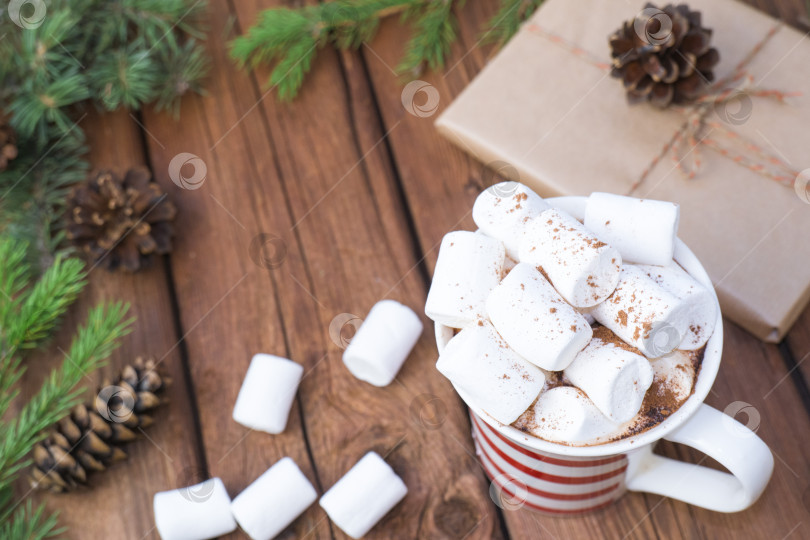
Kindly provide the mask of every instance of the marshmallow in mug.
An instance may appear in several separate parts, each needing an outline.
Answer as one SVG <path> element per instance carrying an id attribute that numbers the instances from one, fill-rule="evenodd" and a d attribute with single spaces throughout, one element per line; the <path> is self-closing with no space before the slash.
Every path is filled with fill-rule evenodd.
<path id="1" fill-rule="evenodd" d="M 616 248 L 626 262 L 664 266 L 672 261 L 679 220 L 679 206 L 671 202 L 636 198 L 607 193 L 595 192 L 587 200 L 584 225 L 601 239 Z"/>
<path id="2" fill-rule="evenodd" d="M 519 263 L 490 294 L 487 300 L 487 313 L 494 327 L 514 351 L 538 367 L 551 371 L 562 371 L 588 343 L 592 335 L 592 329 L 583 316 L 567 303 L 537 269 L 527 263 Z"/>
<path id="3" fill-rule="evenodd" d="M 537 400 L 515 424 L 534 435 L 551 442 L 570 443 L 587 443 L 615 432 L 619 426 L 604 415 L 579 388 L 568 386 L 558 386 L 543 392 Z"/>
<path id="4" fill-rule="evenodd" d="M 230 509 L 231 500 L 220 478 L 213 478 L 196 485 L 155 494 L 153 500 L 156 527 L 162 540 L 202 540 L 219 537 L 235 530 L 237 526 Z"/>
<path id="5" fill-rule="evenodd" d="M 640 410 L 646 392 L 653 382 L 654 374 L 653 368 L 645 357 L 628 350 L 609 329 L 603 326 L 597 329 L 591 342 L 582 350 L 565 370 L 564 375 L 570 382 L 582 390 L 602 413 L 614 422 L 621 423 L 631 420 Z"/>
<path id="6" fill-rule="evenodd" d="M 504 424 L 510 424 L 528 408 L 542 390 L 545 382 L 545 373 L 511 349 L 489 321 L 481 320 L 474 324 L 465 328 L 448 342 L 436 364 L 437 369 L 451 381 L 469 395 L 472 402 L 498 421 Z"/>
<path id="7" fill-rule="evenodd" d="M 406 485 L 387 463 L 376 452 L 369 452 L 359 461 L 321 497 L 319 504 L 325 510 L 329 517 L 343 532 L 356 539 L 363 536 L 399 502 L 408 494 Z"/>
<path id="8" fill-rule="evenodd" d="M 273 434 L 278 434 L 284 431 L 292 404 L 303 373 L 303 367 L 288 359 L 266 354 L 256 354 L 252 359 L 239 392 L 233 412 L 233 420 L 249 428 Z"/>
<path id="9" fill-rule="evenodd" d="M 562 210 L 550 209 L 535 217 L 529 224 L 520 244 L 520 261 L 541 267 L 554 287 L 567 302 L 575 307 L 589 307 L 600 303 L 612 293 L 618 281 L 622 262 L 622 258 L 618 251 L 598 238 L 575 219 Z"/>
<path id="10" fill-rule="evenodd" d="M 691 276 L 676 263 L 672 261 L 666 266 L 638 265 L 647 275 L 663 288 L 689 304 L 689 325 L 683 340 L 678 348 L 686 350 L 696 350 L 706 344 L 714 330 L 717 318 L 717 306 L 715 298 L 711 291 L 705 287 Z"/>
<path id="11" fill-rule="evenodd" d="M 454 328 L 463 328 L 485 315 L 485 301 L 490 291 L 500 282 L 505 254 L 503 245 L 500 241 L 482 234 L 465 231 L 454 231 L 444 236 L 440 249 L 425 307 L 425 314 L 435 322 Z"/>
<path id="12" fill-rule="evenodd" d="M 413 310 L 393 300 L 383 300 L 374 305 L 343 354 L 343 362 L 352 374 L 359 379 L 379 387 L 384 387 L 391 383 L 421 335 L 423 328 L 422 322 Z"/>
<path id="13" fill-rule="evenodd" d="M 696 381 L 696 372 L 693 362 L 694 351 L 686 351 L 676 350 L 671 353 L 656 359 L 650 360 L 654 373 L 654 377 L 656 381 L 661 381 L 660 386 L 667 388 L 677 400 L 684 401 L 691 395 Z"/>
<path id="14" fill-rule="evenodd" d="M 597 322 L 607 327 L 626 343 L 636 348 L 649 358 L 655 358 L 671 352 L 679 346 L 688 327 L 689 306 L 683 301 L 665 290 L 649 277 L 636 265 L 623 265 L 619 282 L 613 294 L 606 300 L 593 308 L 591 312 Z"/>
<path id="15" fill-rule="evenodd" d="M 482 232 L 503 242 L 507 255 L 513 259 L 518 259 L 520 240 L 529 221 L 550 207 L 543 199 L 528 187 L 518 182 L 509 181 L 496 184 L 481 192 L 475 201 L 472 212 L 473 220 Z"/>
<path id="16" fill-rule="evenodd" d="M 254 540 L 269 540 L 275 537 L 281 532 L 311 505 L 317 498 L 317 493 L 310 482 L 291 458 L 285 457 L 278 461 L 237 496 L 230 505 L 232 513 L 241 528 Z"/>

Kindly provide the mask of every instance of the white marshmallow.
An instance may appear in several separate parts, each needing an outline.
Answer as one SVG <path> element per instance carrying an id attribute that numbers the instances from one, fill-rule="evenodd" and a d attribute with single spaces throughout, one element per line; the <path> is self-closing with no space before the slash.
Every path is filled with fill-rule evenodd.
<path id="1" fill-rule="evenodd" d="M 551 209 L 544 212 L 530 222 L 520 245 L 520 261 L 535 266 L 540 266 L 556 289 L 568 303 L 575 307 L 590 307 L 602 301 L 611 294 L 617 283 L 622 262 L 622 258 L 616 249 L 601 241 L 575 219 L 561 210 Z"/>
<path id="2" fill-rule="evenodd" d="M 618 249 L 625 262 L 631 262 L 656 265 L 667 265 L 672 259 L 679 221 L 679 205 L 670 202 L 635 198 L 606 193 L 595 192 L 591 194 L 587 201 L 584 224 L 601 239 Z"/>
<path id="3" fill-rule="evenodd" d="M 551 207 L 543 199 L 528 187 L 518 182 L 506 181 L 492 186 L 483 191 L 476 199 L 472 212 L 473 219 L 478 227 L 486 234 L 503 242 L 508 256 L 514 259 L 518 258 L 520 241 L 528 221 Z"/>
<path id="4" fill-rule="evenodd" d="M 201 540 L 218 537 L 235 530 L 237 525 L 230 511 L 230 498 L 220 478 L 212 478 L 194 486 L 156 493 L 153 500 L 156 527 L 162 540 Z"/>
<path id="5" fill-rule="evenodd" d="M 580 309 L 576 310 L 585 318 L 589 325 L 593 325 L 596 321 L 594 317 L 593 318 L 592 309 L 590 308 L 586 308 L 584 309 Z"/>
<path id="6" fill-rule="evenodd" d="M 519 263 L 489 295 L 486 305 L 489 317 L 494 327 L 514 351 L 537 366 L 550 371 L 562 371 L 588 343 L 592 335 L 591 327 L 583 317 L 567 303 L 537 269 L 527 263 Z"/>
<path id="7" fill-rule="evenodd" d="M 505 257 L 503 243 L 487 236 L 466 231 L 455 231 L 445 235 L 442 242 L 425 308 L 426 315 L 435 322 L 454 328 L 463 328 L 485 315 L 485 300 L 489 293 L 500 281 Z"/>
<path id="8" fill-rule="evenodd" d="M 542 371 L 512 350 L 489 322 L 483 320 L 466 328 L 448 342 L 436 365 L 438 370 L 452 382 L 468 394 L 471 401 L 501 423 L 510 424 L 527 409 L 542 390 L 545 380 L 545 376 Z"/>
<path id="9" fill-rule="evenodd" d="M 666 266 L 638 265 L 646 274 L 665 290 L 671 293 L 685 302 L 689 305 L 688 324 L 687 330 L 683 340 L 678 348 L 686 350 L 696 350 L 705 345 L 714 331 L 717 318 L 717 305 L 713 293 L 692 277 L 676 263 L 672 261 Z"/>
<path id="10" fill-rule="evenodd" d="M 655 358 L 668 353 L 678 347 L 682 340 L 688 325 L 688 305 L 674 295 L 666 291 L 645 274 L 639 267 L 631 265 L 623 265 L 620 279 L 615 291 L 608 299 L 593 308 L 592 313 L 597 321 L 611 330 L 625 342 L 637 348 L 648 358 Z"/>
<path id="11" fill-rule="evenodd" d="M 273 434 L 277 434 L 284 431 L 292 404 L 303 373 L 303 367 L 287 359 L 267 354 L 256 354 L 252 359 L 236 401 L 233 412 L 233 419 L 244 426 Z"/>
<path id="12" fill-rule="evenodd" d="M 605 417 L 584 393 L 577 388 L 569 386 L 558 386 L 545 391 L 534 404 L 515 424 L 536 436 L 549 441 L 569 444 L 588 443 L 616 432 L 620 425 Z"/>
<path id="13" fill-rule="evenodd" d="M 671 353 L 656 359 L 650 361 L 655 375 L 655 380 L 660 381 L 659 388 L 665 388 L 669 391 L 679 400 L 686 400 L 692 393 L 696 378 L 696 374 L 695 369 L 692 363 L 692 358 L 695 353 L 688 351 L 675 350 Z"/>
<path id="14" fill-rule="evenodd" d="M 617 337 L 605 327 L 599 327 L 589 345 L 582 350 L 564 372 L 564 376 L 573 384 L 582 390 L 603 414 L 615 422 L 622 423 L 631 420 L 640 410 L 645 393 L 653 382 L 654 372 L 650 362 L 644 357 L 610 342 Z"/>
<path id="15" fill-rule="evenodd" d="M 369 452 L 356 464 L 322 496 L 319 503 L 334 523 L 344 532 L 355 539 L 363 536 L 407 494 L 407 487 L 388 464 L 376 452 Z"/>
<path id="16" fill-rule="evenodd" d="M 310 506 L 317 498 L 317 494 L 313 486 L 291 458 L 285 457 L 278 461 L 237 496 L 230 505 L 232 513 L 241 528 L 254 540 L 270 540 L 281 532 Z"/>
<path id="17" fill-rule="evenodd" d="M 422 333 L 423 325 L 416 313 L 408 307 L 393 300 L 383 300 L 374 305 L 343 354 L 343 362 L 352 374 L 359 379 L 379 387 L 384 387 L 392 382 Z"/>

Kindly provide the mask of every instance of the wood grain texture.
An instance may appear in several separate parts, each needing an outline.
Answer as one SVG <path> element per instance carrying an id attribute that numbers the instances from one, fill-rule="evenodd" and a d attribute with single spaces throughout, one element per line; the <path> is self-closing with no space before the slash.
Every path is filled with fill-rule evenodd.
<path id="1" fill-rule="evenodd" d="M 22 395 L 26 397 L 39 388 L 42 378 L 49 370 L 62 362 L 76 326 L 83 323 L 90 307 L 106 301 L 120 300 L 131 303 L 130 315 L 137 317 L 132 333 L 121 341 L 121 346 L 112 356 L 107 367 L 86 377 L 89 398 L 105 378 L 113 378 L 122 366 L 133 361 L 137 355 L 152 355 L 161 360 L 160 369 L 174 380 L 164 395 L 169 401 L 154 412 L 155 424 L 141 433 L 141 439 L 126 446 L 129 460 L 89 477 L 92 489 L 78 491 L 69 495 L 36 494 L 35 499 L 47 501 L 48 510 L 60 510 L 60 524 L 70 527 L 72 538 L 103 538 L 140 539 L 153 528 L 152 496 L 155 492 L 184 485 L 191 479 L 200 477 L 199 445 L 179 351 L 174 347 L 177 339 L 163 260 L 159 258 L 152 267 L 136 275 L 110 273 L 101 268 L 90 270 L 88 285 L 77 302 L 72 307 L 57 336 L 45 352 L 39 353 L 28 362 L 28 371 L 24 379 Z M 80 125 L 89 135 L 90 159 L 94 167 L 124 171 L 129 167 L 145 163 L 139 127 L 125 111 L 100 115 L 90 112 Z"/>

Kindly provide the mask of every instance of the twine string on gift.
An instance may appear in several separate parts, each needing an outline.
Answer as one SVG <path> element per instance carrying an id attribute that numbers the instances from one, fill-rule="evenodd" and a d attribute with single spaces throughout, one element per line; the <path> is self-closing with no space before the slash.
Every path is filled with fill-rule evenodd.
<path id="1" fill-rule="evenodd" d="M 684 121 L 630 187 L 627 194 L 633 194 L 642 184 L 659 163 L 670 155 L 677 169 L 689 179 L 694 179 L 702 166 L 701 146 L 705 146 L 753 172 L 789 187 L 793 185 L 800 173 L 780 158 L 768 152 L 759 145 L 721 123 L 709 119 L 711 113 L 721 107 L 725 107 L 735 101 L 750 98 L 774 99 L 784 104 L 786 98 L 801 95 L 801 93 L 761 88 L 755 85 L 753 76 L 747 71 L 747 67 L 762 50 L 768 42 L 783 26 L 777 22 L 748 52 L 730 74 L 707 88 L 706 92 L 689 105 L 671 107 L 685 116 Z M 531 23 L 526 26 L 529 31 L 546 39 L 603 71 L 610 72 L 611 65 L 574 43 L 535 24 Z"/>

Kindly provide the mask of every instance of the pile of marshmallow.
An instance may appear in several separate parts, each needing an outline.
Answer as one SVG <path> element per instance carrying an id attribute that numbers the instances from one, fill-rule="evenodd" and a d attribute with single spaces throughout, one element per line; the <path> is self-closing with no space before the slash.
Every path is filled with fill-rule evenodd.
<path id="1" fill-rule="evenodd" d="M 153 503 L 157 530 L 163 540 L 192 540 L 212 538 L 232 532 L 238 525 L 254 540 L 269 540 L 283 531 L 317 499 L 317 491 L 291 458 L 285 457 L 272 466 L 232 501 L 220 478 L 213 478 L 199 484 L 156 494 Z M 350 372 L 358 378 L 376 386 L 385 386 L 392 381 L 421 334 L 422 324 L 417 315 L 407 307 L 392 300 L 384 300 L 374 306 L 345 351 L 343 359 Z M 408 493 L 406 484 L 376 452 L 369 452 L 320 498 L 319 503 L 332 521 L 350 537 L 361 538 Z M 249 428 L 275 434 L 283 433 L 303 372 L 303 366 L 288 359 L 266 354 L 257 354 L 252 359 L 235 404 L 232 419 Z"/>
<path id="2" fill-rule="evenodd" d="M 533 435 L 556 442 L 586 443 L 615 432 L 639 413 L 644 397 L 655 376 L 650 360 L 667 355 L 676 349 L 692 351 L 703 348 L 713 331 L 717 315 L 715 296 L 672 260 L 680 213 L 678 205 L 668 202 L 634 198 L 595 192 L 588 198 L 583 223 L 549 204 L 525 185 L 504 181 L 480 193 L 472 210 L 478 232 L 457 231 L 447 234 L 442 241 L 425 310 L 429 319 L 459 331 L 447 344 L 437 363 L 438 370 L 463 392 L 467 401 L 502 424 L 511 424 L 533 407 L 535 422 L 531 429 Z M 591 324 L 595 321 L 611 331 L 610 340 L 595 336 Z M 559 372 L 566 385 L 549 387 L 550 372 Z"/>

